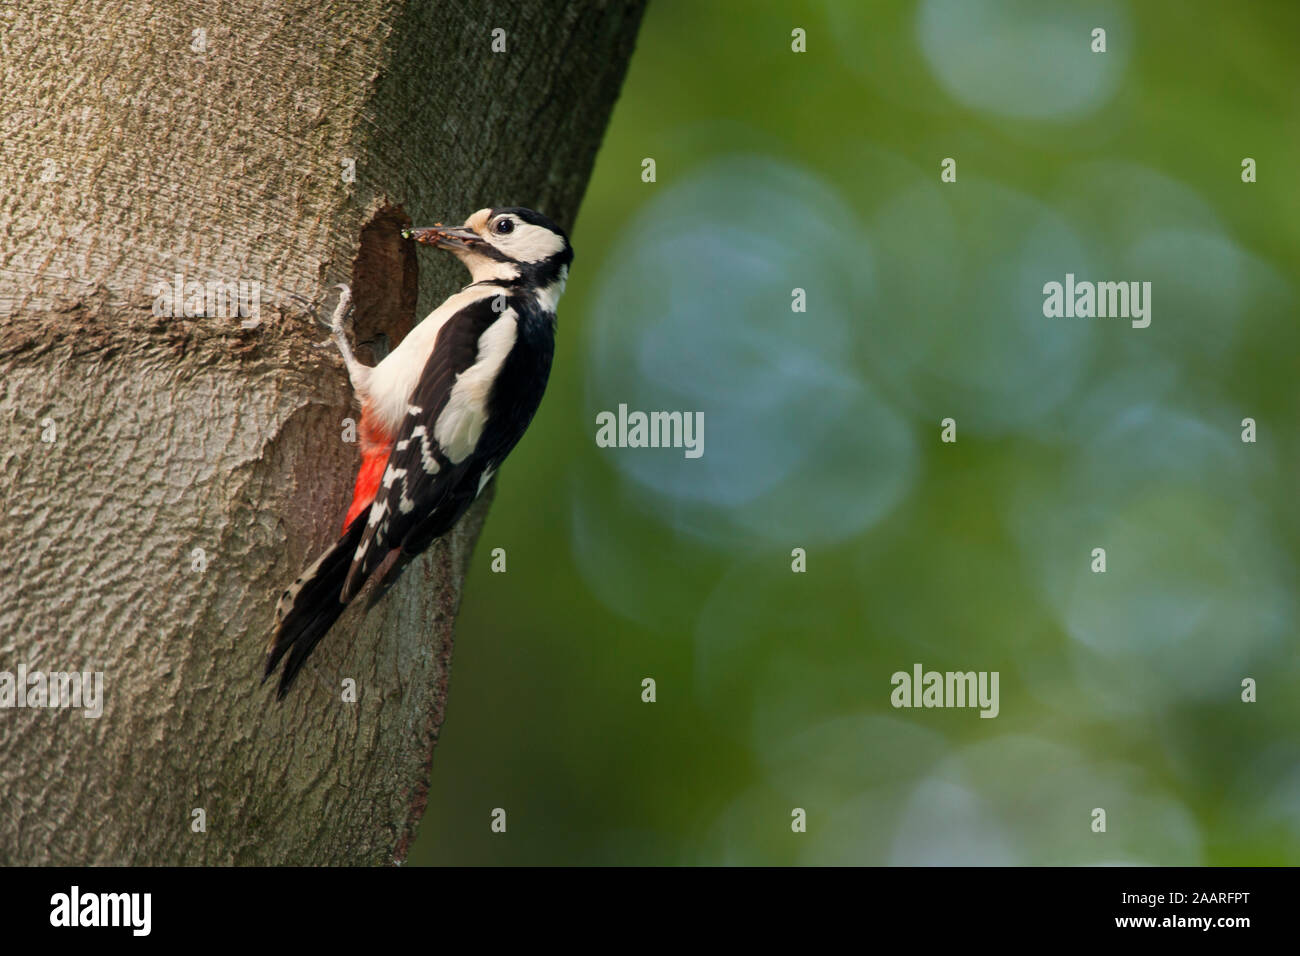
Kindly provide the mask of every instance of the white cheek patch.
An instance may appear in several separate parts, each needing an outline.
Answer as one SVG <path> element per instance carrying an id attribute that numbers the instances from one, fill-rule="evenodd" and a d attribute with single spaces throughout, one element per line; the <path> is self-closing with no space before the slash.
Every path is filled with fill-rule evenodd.
<path id="1" fill-rule="evenodd" d="M 476 362 L 457 376 L 446 406 L 435 424 L 434 437 L 450 462 L 458 465 L 472 453 L 477 444 L 488 419 L 487 401 L 493 384 L 517 338 L 517 323 L 514 311 L 508 309 L 479 338 Z"/>
<path id="2" fill-rule="evenodd" d="M 518 261 L 532 263 L 543 261 L 560 252 L 563 248 L 563 240 L 550 230 L 534 225 L 522 223 L 517 225 L 513 233 L 505 237 L 495 237 L 493 243 Z"/>
<path id="3" fill-rule="evenodd" d="M 481 255 L 470 253 L 460 255 L 461 260 L 469 271 L 474 282 L 507 281 L 518 278 L 520 274 L 518 267 L 510 262 L 504 262 Z"/>

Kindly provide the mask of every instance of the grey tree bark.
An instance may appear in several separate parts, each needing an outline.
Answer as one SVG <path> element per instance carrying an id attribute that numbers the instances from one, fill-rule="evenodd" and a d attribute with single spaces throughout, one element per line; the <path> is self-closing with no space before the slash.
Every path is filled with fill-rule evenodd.
<path id="1" fill-rule="evenodd" d="M 458 265 L 400 240 L 403 224 L 459 220 L 483 205 L 530 205 L 571 226 L 634 42 L 642 0 L 466 0 L 450 4 L 392 0 L 228 0 L 17 0 L 0 10 L 0 457 L 0 672 L 103 672 L 103 716 L 93 720 L 70 708 L 0 709 L 0 864 L 384 864 L 403 859 L 421 815 L 447 691 L 453 622 L 485 500 L 366 617 L 354 607 L 320 646 L 283 706 L 258 682 L 277 595 L 338 532 L 358 458 L 344 420 L 357 417 L 343 367 L 298 295 L 321 309 L 334 282 L 350 282 L 358 305 L 356 340 L 395 343 L 419 315 L 465 281 Z M 158 316 L 178 273 L 184 282 L 261 282 L 259 316 L 232 315 L 219 299 L 192 301 L 203 315 Z M 344 701 L 344 678 L 356 680 L 357 702 Z"/>

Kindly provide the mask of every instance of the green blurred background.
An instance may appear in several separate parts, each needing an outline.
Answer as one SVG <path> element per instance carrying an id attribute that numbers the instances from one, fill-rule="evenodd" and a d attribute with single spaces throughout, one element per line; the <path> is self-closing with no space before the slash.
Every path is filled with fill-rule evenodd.
<path id="1" fill-rule="evenodd" d="M 538 418 L 502 473 L 464 594 L 446 719 L 413 864 L 868 864 L 1252 864 L 1300 862 L 1300 707 L 1297 703 L 1297 311 L 1300 3 L 921 0 L 917 2 L 703 3 L 652 1 L 573 236 L 578 257 L 561 311 L 556 370 Z M 1152 326 L 1137 330 L 1121 319 L 1045 319 L 1042 286 L 1070 272 L 1082 279 L 1152 281 Z M 918 663 L 928 669 L 1000 671 L 1000 711 L 892 709 L 890 675 Z M 705 453 L 595 447 L 595 414 L 619 407 L 705 412 Z M 1107 548 L 1107 574 L 1090 573 L 1092 548 Z M 1090 53 L 1092 28 L 1107 29 L 1107 53 Z M 942 158 L 957 159 L 957 183 L 940 183 Z M 944 417 L 957 420 L 958 443 L 939 442 Z M 1241 182 L 1242 158 L 1258 161 L 1258 183 Z M 1241 442 L 1242 418 L 1258 421 L 1258 443 Z M 1258 681 L 1258 703 L 1240 701 L 1244 677 Z M 793 807 L 808 811 L 807 833 L 790 831 Z M 807 548 L 807 573 L 791 573 L 794 547 Z M 495 807 L 507 809 L 508 833 L 489 830 Z M 1107 833 L 1091 832 L 1092 808 L 1106 808 Z M 492 549 L 506 549 L 507 573 L 490 572 Z M 793 28 L 807 30 L 807 53 L 791 52 Z M 657 681 L 657 703 L 642 703 L 642 678 Z M 656 160 L 657 183 L 641 182 L 643 158 Z M 793 288 L 806 289 L 807 312 L 791 312 Z"/>

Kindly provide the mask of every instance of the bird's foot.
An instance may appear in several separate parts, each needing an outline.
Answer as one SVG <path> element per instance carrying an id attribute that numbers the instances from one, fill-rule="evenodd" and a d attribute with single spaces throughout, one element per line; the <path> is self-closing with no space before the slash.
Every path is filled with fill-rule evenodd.
<path id="1" fill-rule="evenodd" d="M 340 283 L 334 287 L 340 291 L 339 300 L 328 322 L 315 315 L 318 324 L 330 331 L 332 343 L 338 346 L 340 350 L 346 357 L 350 356 L 350 349 L 347 344 L 346 327 L 354 313 L 351 291 L 348 285 Z M 331 341 L 318 343 L 317 348 L 330 347 Z"/>

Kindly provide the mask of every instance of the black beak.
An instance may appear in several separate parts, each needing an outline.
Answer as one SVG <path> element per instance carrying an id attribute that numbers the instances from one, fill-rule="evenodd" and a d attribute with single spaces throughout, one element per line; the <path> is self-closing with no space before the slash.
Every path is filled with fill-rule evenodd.
<path id="1" fill-rule="evenodd" d="M 471 229 L 460 227 L 447 227 L 439 224 L 431 227 L 419 227 L 403 230 L 401 235 L 418 243 L 432 245 L 436 247 L 451 250 L 465 250 L 482 243 L 481 237 Z"/>

